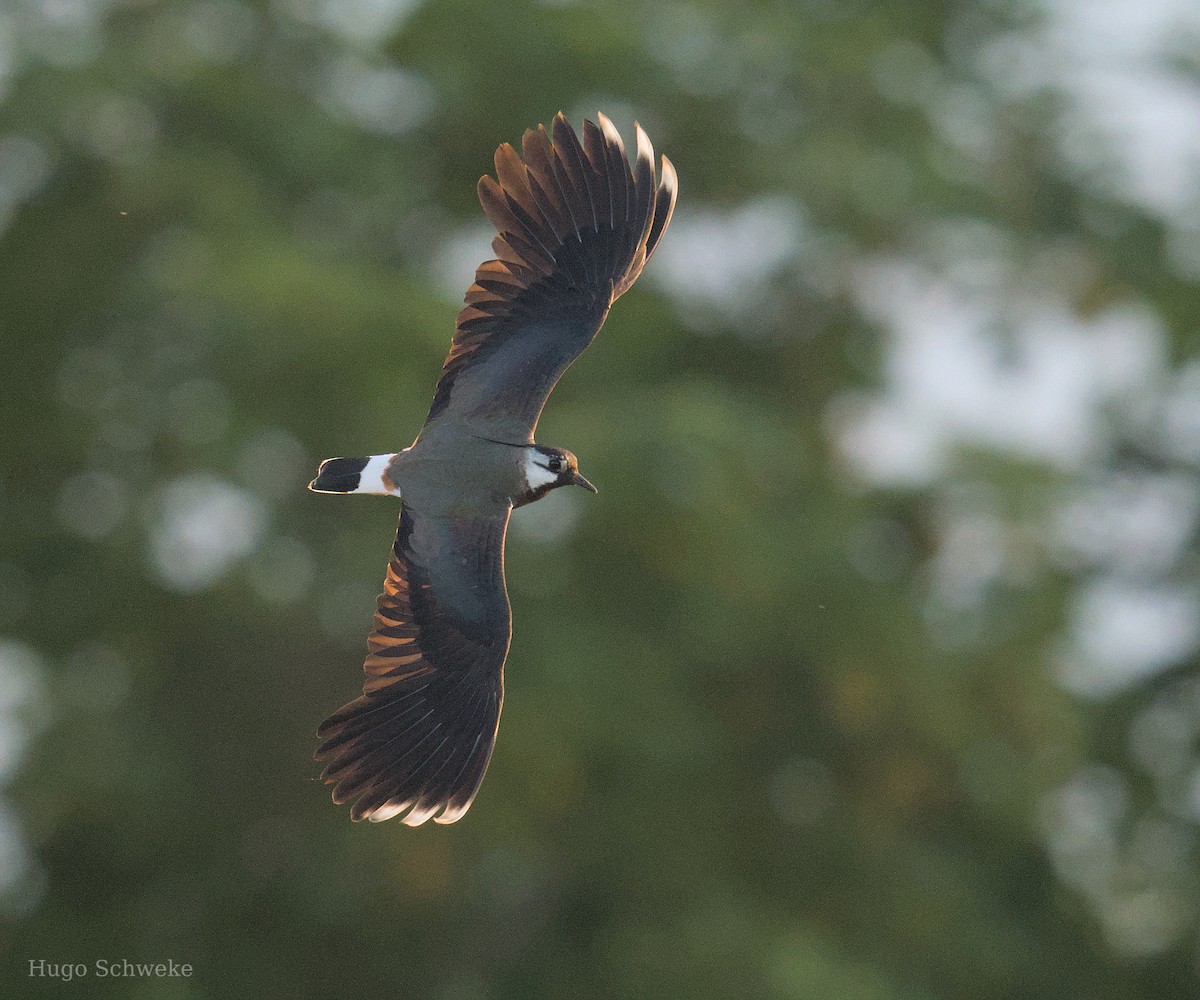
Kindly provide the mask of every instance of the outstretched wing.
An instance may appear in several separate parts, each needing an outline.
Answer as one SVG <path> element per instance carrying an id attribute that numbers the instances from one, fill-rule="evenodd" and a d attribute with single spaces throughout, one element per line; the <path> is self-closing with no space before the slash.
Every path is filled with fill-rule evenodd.
<path id="1" fill-rule="evenodd" d="M 489 517 L 432 517 L 403 509 L 365 663 L 364 694 L 321 723 L 316 758 L 327 762 L 322 778 L 333 787 L 333 800 L 339 804 L 353 800 L 352 819 L 386 820 L 405 812 L 402 822 L 414 827 L 431 818 L 440 823 L 453 823 L 466 813 L 482 781 L 494 744 L 503 696 L 503 668 L 512 630 L 503 570 L 503 546 L 510 510 L 507 506 Z"/>
<path id="2" fill-rule="evenodd" d="M 494 155 L 498 183 L 485 175 L 478 184 L 479 199 L 499 234 L 491 243 L 498 258 L 481 265 L 469 290 L 425 426 L 454 421 L 483 436 L 511 443 L 531 442 L 540 411 L 559 377 L 597 334 L 612 302 L 632 285 L 657 246 L 673 211 L 677 187 L 675 170 L 663 156 L 661 183 L 656 186 L 653 149 L 644 131 L 637 125 L 637 161 L 631 170 L 620 135 L 605 116 L 599 115 L 600 126 L 585 121 L 582 144 L 560 112 L 552 122 L 553 141 L 542 126 L 524 133 L 521 156 L 506 143 Z"/>

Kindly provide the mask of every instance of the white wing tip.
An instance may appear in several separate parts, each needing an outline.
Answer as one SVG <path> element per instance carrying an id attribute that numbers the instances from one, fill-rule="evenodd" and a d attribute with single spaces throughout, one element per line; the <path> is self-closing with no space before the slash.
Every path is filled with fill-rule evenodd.
<path id="1" fill-rule="evenodd" d="M 676 170 L 667 156 L 663 155 L 661 158 L 662 170 L 661 186 L 672 191 L 676 191 L 678 184 L 678 178 Z"/>
<path id="2" fill-rule="evenodd" d="M 653 169 L 654 155 L 654 149 L 651 141 L 648 135 L 639 123 L 635 122 L 636 150 L 637 159 L 640 161 L 644 159 Z"/>
<path id="3" fill-rule="evenodd" d="M 597 116 L 602 133 L 608 142 L 624 154 L 624 144 L 619 132 L 609 118 L 602 113 L 598 112 Z"/>

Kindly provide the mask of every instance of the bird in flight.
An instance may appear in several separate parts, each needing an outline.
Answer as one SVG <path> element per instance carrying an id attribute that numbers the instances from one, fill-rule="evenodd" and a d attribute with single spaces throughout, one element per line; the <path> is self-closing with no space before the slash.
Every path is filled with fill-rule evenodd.
<path id="1" fill-rule="evenodd" d="M 560 112 L 549 129 L 526 130 L 520 154 L 506 142 L 495 153 L 496 179 L 481 177 L 477 195 L 498 233 L 491 243 L 496 259 L 480 264 L 466 297 L 428 416 L 414 444 L 398 453 L 324 460 L 309 488 L 318 493 L 391 494 L 402 501 L 398 529 L 368 643 L 363 694 L 327 718 L 318 729 L 317 760 L 327 762 L 322 776 L 337 803 L 352 802 L 352 820 L 454 823 L 466 813 L 479 789 L 494 746 L 503 697 L 503 670 L 512 632 L 503 565 L 505 535 L 511 511 L 570 484 L 595 492 L 569 450 L 536 444 L 533 434 L 545 402 L 561 375 L 597 335 L 613 302 L 632 285 L 658 245 L 673 212 L 677 190 L 676 170 L 664 155 L 657 181 L 651 142 L 636 124 L 636 158 L 631 168 L 620 135 L 605 115 L 584 123 L 582 142 Z"/>

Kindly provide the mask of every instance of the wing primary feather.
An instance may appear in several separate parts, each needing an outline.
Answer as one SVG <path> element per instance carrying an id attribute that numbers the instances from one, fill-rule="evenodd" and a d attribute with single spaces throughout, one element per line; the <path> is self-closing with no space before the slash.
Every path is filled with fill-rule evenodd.
<path id="1" fill-rule="evenodd" d="M 558 243 L 551 243 L 551 238 L 556 239 L 551 229 L 548 235 L 544 234 L 539 235 L 538 231 L 541 227 L 537 219 L 530 216 L 519 202 L 508 196 L 506 191 L 505 198 L 514 216 L 537 243 L 539 249 L 553 262 L 557 255 Z M 540 213 L 537 214 L 540 219 Z"/>
<path id="2" fill-rule="evenodd" d="M 611 188 L 613 192 L 613 222 L 614 228 L 619 217 L 622 222 L 629 222 L 629 206 L 628 199 L 629 171 L 627 155 L 620 135 L 609 118 L 599 112 L 597 116 L 602 131 L 607 157 L 607 165 Z"/>
<path id="3" fill-rule="evenodd" d="M 580 219 L 580 237 L 576 257 L 585 285 L 592 286 L 598 283 L 600 271 L 591 237 L 596 231 L 595 215 L 588 182 L 579 161 L 586 160 L 581 151 L 576 155 L 571 148 L 561 147 L 555 143 L 555 162 L 560 168 L 559 175 L 575 194 L 577 212 Z"/>
<path id="4" fill-rule="evenodd" d="M 518 206 L 524 216 L 522 222 L 534 227 L 531 231 L 535 233 L 545 249 L 552 252 L 552 246 L 561 242 L 553 228 L 544 217 L 530 188 L 527 168 L 513 147 L 506 142 L 498 148 L 494 158 L 498 180 L 511 206 Z"/>
<path id="5" fill-rule="evenodd" d="M 370 805 L 375 802 L 382 802 L 384 807 L 399 799 L 416 808 L 428 809 L 428 813 L 420 822 L 424 821 L 453 800 L 462 770 L 461 766 L 452 779 L 438 783 L 437 778 L 455 760 L 457 747 L 448 733 L 437 746 L 422 758 L 419 764 L 407 771 L 401 784 L 388 780 L 385 774 L 363 793 L 366 804 L 362 811 L 364 816 L 374 817 L 374 811 L 382 807 Z M 440 724 L 439 728 L 477 733 L 465 757 L 469 761 L 486 729 L 484 714 L 489 696 L 478 695 L 465 701 L 457 712 Z M 429 768 L 447 746 L 446 752 L 436 767 Z M 381 818 L 390 818 L 394 813 Z"/>
<path id="6" fill-rule="evenodd" d="M 473 725 L 477 714 L 476 707 L 487 698 L 478 694 L 466 700 L 460 708 L 441 721 L 392 763 L 393 768 L 439 730 L 445 734 L 438 746 L 422 757 L 419 763 L 403 772 L 403 776 L 399 781 L 391 775 L 391 768 L 379 768 L 375 780 L 367 783 L 367 787 L 358 791 L 362 815 L 373 814 L 376 802 L 389 803 L 399 799 L 412 803 L 435 797 L 440 805 L 449 801 L 455 788 L 452 782 L 446 785 L 447 791 L 435 786 L 435 778 L 454 757 L 453 735 L 457 732 L 477 732 L 475 745 L 482 730 Z M 426 773 L 429 763 L 449 744 L 450 748 L 441 764 L 434 771 Z M 463 726 L 464 715 L 468 724 Z"/>
<path id="7" fill-rule="evenodd" d="M 503 697 L 502 692 L 498 699 L 492 696 L 495 703 L 485 707 L 485 717 L 493 720 L 482 731 L 474 749 L 461 773 L 454 782 L 456 792 L 451 795 L 446 813 L 455 812 L 455 819 L 460 818 L 470 807 L 477 793 L 487 768 L 495 741 L 495 732 L 502 709 Z M 454 822 L 450 818 L 441 822 Z"/>
<path id="8" fill-rule="evenodd" d="M 584 121 L 584 148 L 593 172 L 599 176 L 600 183 L 597 194 L 604 200 L 602 217 L 598 219 L 598 229 L 601 224 L 606 224 L 615 230 L 615 219 L 613 214 L 614 194 L 612 181 L 608 169 L 608 158 L 601 129 L 589 119 Z"/>
<path id="9" fill-rule="evenodd" d="M 646 260 L 651 257 L 673 214 L 677 193 L 677 176 L 674 166 L 667 157 L 662 156 L 662 175 L 656 199 L 654 220 L 646 242 Z"/>
<path id="10" fill-rule="evenodd" d="M 606 274 L 615 279 L 622 277 L 628 263 L 628 231 L 626 226 L 625 209 L 624 169 L 621 164 L 622 154 L 616 147 L 619 143 L 619 135 L 615 145 L 611 139 L 610 132 L 615 132 L 611 122 L 603 114 L 598 114 L 599 150 L 603 163 L 609 199 L 609 208 L 608 212 L 611 235 L 608 241 Z"/>
<path id="11" fill-rule="evenodd" d="M 317 735 L 319 739 L 333 727 L 341 725 L 352 718 L 356 719 L 393 706 L 397 702 L 423 690 L 430 685 L 426 683 L 410 692 L 406 692 L 394 699 L 381 700 L 370 708 L 359 708 L 357 701 L 350 703 L 324 720 L 318 728 Z M 365 703 L 367 699 L 358 699 Z"/>
<path id="12" fill-rule="evenodd" d="M 611 231 L 611 197 L 606 173 L 601 170 L 605 163 L 602 138 L 596 125 L 588 119 L 583 122 L 583 134 L 582 143 L 585 156 L 585 169 L 591 173 L 591 190 L 596 221 L 596 232 Z M 603 276 L 611 273 L 612 239 L 590 243 L 589 248 L 595 258 L 597 278 L 602 280 Z"/>
<path id="13" fill-rule="evenodd" d="M 585 206 L 590 216 L 590 229 L 595 232 L 599 227 L 595 201 L 588 175 L 589 171 L 586 155 L 575 133 L 571 128 L 560 111 L 554 119 L 554 136 L 555 146 L 563 151 L 565 161 L 570 165 L 570 170 L 577 183 L 581 193 L 585 198 Z"/>
<path id="14" fill-rule="evenodd" d="M 476 737 L 469 747 L 464 744 L 462 746 L 461 760 L 448 783 L 449 788 L 457 789 L 463 773 L 469 765 L 481 739 L 486 735 L 488 703 L 490 699 L 490 695 L 475 700 L 466 728 L 476 732 Z M 450 760 L 455 760 L 452 754 Z"/>
<path id="15" fill-rule="evenodd" d="M 447 812 L 457 810 L 456 820 L 466 813 L 478 791 L 494 748 L 503 702 L 503 686 L 498 693 L 494 691 L 489 693 L 480 708 L 480 722 L 478 734 L 464 764 L 450 785 L 453 790 L 448 799 Z M 452 822 L 455 820 L 442 820 L 442 822 Z"/>
<path id="16" fill-rule="evenodd" d="M 539 124 L 536 131 L 539 169 L 543 171 L 543 186 L 548 190 L 552 187 L 556 191 L 572 227 L 577 241 L 583 241 L 580 226 L 580 219 L 572 203 L 573 199 L 566 189 L 559 174 L 561 169 L 555 149 L 543 125 Z M 544 162 L 544 167 L 540 165 Z"/>
<path id="17" fill-rule="evenodd" d="M 637 144 L 635 179 L 636 204 L 635 208 L 639 245 L 645 241 L 652 220 L 656 186 L 654 163 L 654 148 L 648 136 L 640 125 L 635 125 Z"/>
<path id="18" fill-rule="evenodd" d="M 536 272 L 542 277 L 547 278 L 551 276 L 554 270 L 555 258 L 547 254 L 539 248 L 528 242 L 522 237 L 514 233 L 507 233 L 505 238 L 513 249 L 523 260 L 528 267 Z"/>
<path id="19" fill-rule="evenodd" d="M 577 270 L 585 284 L 590 284 L 594 279 L 589 257 L 586 250 L 587 238 L 592 231 L 590 210 L 587 203 L 586 193 L 573 175 L 569 162 L 569 153 L 555 146 L 552 164 L 556 181 L 563 190 L 567 192 L 573 206 L 574 217 L 576 221 L 577 242 L 571 246 L 570 258 L 574 261 Z"/>
<path id="20" fill-rule="evenodd" d="M 359 773 L 358 778 L 351 778 L 338 783 L 334 793 L 345 798 L 353 795 L 364 785 L 377 781 L 379 757 L 397 741 L 406 735 L 435 713 L 437 709 L 435 705 L 396 733 L 379 743 L 371 743 L 368 748 L 357 754 L 352 764 Z M 408 751 L 391 761 L 391 767 L 399 764 L 411 750 L 411 746 Z"/>
<path id="21" fill-rule="evenodd" d="M 597 114 L 603 136 L 613 202 L 612 211 L 614 229 L 621 236 L 613 241 L 614 272 L 619 267 L 620 273 L 613 273 L 614 281 L 619 285 L 623 283 L 636 252 L 636 247 L 640 241 L 640 233 L 635 233 L 630 218 L 630 206 L 632 190 L 632 176 L 623 142 L 612 121 L 602 114 Z"/>
<path id="22" fill-rule="evenodd" d="M 591 227 L 590 212 L 587 205 L 586 193 L 576 176 L 576 172 L 570 162 L 570 155 L 565 148 L 556 141 L 552 144 L 550 153 L 553 176 L 566 201 L 574 221 L 577 240 L 582 243 L 586 231 Z"/>
<path id="23" fill-rule="evenodd" d="M 434 817 L 434 823 L 447 824 L 455 822 L 465 814 L 472 798 L 474 793 L 464 806 L 456 806 L 454 802 L 455 795 L 448 799 L 441 815 Z M 484 735 L 482 730 L 465 757 L 463 764 L 450 784 L 452 788 L 457 787 L 461 778 L 471 764 L 480 742 Z"/>
<path id="24" fill-rule="evenodd" d="M 549 139 L 540 125 L 538 130 L 527 129 L 522 138 L 522 157 L 526 171 L 526 177 L 534 202 L 546 225 L 554 232 L 559 244 L 563 244 L 575 230 L 570 214 L 554 181 L 549 156 Z"/>
<path id="25" fill-rule="evenodd" d="M 489 219 L 509 242 L 514 237 L 520 237 L 532 246 L 536 245 L 539 254 L 549 265 L 553 260 L 553 254 L 542 245 L 535 230 L 515 212 L 502 187 L 489 176 L 485 175 L 479 181 L 477 189 L 479 199 Z"/>
<path id="26" fill-rule="evenodd" d="M 384 743 L 372 743 L 369 750 L 358 758 L 360 763 L 365 763 L 368 756 L 374 755 L 411 731 L 438 709 L 436 704 L 432 709 L 397 733 L 391 736 Z M 467 681 L 473 679 L 469 671 L 463 670 L 450 687 L 445 690 L 438 691 L 436 695 L 438 702 L 444 702 L 453 699 Z M 407 713 L 419 706 L 414 706 L 389 721 L 389 726 L 377 727 L 386 732 L 393 726 L 399 724 Z M 458 713 L 452 713 L 442 721 L 456 721 Z M 384 731 L 379 734 L 384 736 Z"/>

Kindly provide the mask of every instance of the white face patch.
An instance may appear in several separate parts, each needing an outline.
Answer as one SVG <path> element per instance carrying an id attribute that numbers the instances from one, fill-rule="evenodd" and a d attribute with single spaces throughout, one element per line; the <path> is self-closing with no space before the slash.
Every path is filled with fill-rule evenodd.
<path id="1" fill-rule="evenodd" d="M 544 463 L 549 461 L 547 456 L 533 448 L 527 448 L 525 452 L 524 471 L 527 484 L 530 490 L 536 490 L 540 488 L 557 482 L 559 474 L 549 470 Z"/>

